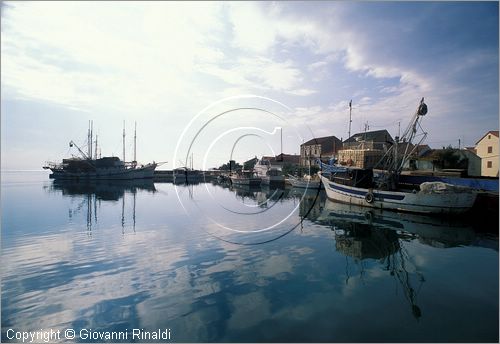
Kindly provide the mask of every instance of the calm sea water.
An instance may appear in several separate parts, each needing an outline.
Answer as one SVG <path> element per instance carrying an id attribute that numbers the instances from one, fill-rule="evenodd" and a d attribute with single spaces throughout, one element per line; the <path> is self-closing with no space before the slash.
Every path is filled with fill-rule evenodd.
<path id="1" fill-rule="evenodd" d="M 484 218 L 440 219 L 387 212 L 380 214 L 327 201 L 323 192 L 273 189 L 236 189 L 210 183 L 186 186 L 167 183 L 114 183 L 80 184 L 56 183 L 40 172 L 3 172 L 1 181 L 2 341 L 9 341 L 15 333 L 60 330 L 60 338 L 51 341 L 72 341 L 64 337 L 65 330 L 74 329 L 77 342 L 101 342 L 98 336 L 115 331 L 127 335 L 127 341 L 153 342 L 132 337 L 135 329 L 141 333 L 168 330 L 171 342 L 393 342 L 496 342 L 499 338 L 499 282 L 498 223 Z M 94 339 L 83 338 L 91 333 Z"/>

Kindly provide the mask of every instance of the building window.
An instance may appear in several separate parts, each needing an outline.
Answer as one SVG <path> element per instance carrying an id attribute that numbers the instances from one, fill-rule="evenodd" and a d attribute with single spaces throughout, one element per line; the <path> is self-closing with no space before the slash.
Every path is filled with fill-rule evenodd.
<path id="1" fill-rule="evenodd" d="M 487 161 L 487 168 L 492 168 L 492 161 Z"/>
<path id="2" fill-rule="evenodd" d="M 488 139 L 491 139 L 491 135 L 488 135 Z"/>
<path id="3" fill-rule="evenodd" d="M 492 149 L 493 147 L 492 146 L 488 146 L 488 153 L 492 153 Z"/>

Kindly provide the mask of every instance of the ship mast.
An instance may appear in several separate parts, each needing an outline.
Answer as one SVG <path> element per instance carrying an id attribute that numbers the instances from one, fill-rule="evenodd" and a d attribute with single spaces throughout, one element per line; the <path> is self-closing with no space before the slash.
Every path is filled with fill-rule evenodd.
<path id="1" fill-rule="evenodd" d="M 93 120 L 89 121 L 91 122 L 90 133 L 90 149 L 89 154 L 90 152 L 89 156 L 92 161 L 92 152 L 93 136 Z"/>
<path id="2" fill-rule="evenodd" d="M 134 157 L 133 162 L 135 166 L 137 164 L 136 155 L 136 132 L 137 124 L 135 121 L 134 136 Z"/>
<path id="3" fill-rule="evenodd" d="M 91 154 L 91 144 L 90 129 L 90 125 L 91 121 L 89 119 L 89 124 L 87 136 L 87 153 L 85 157 L 87 160 L 90 156 Z M 72 146 L 71 144 L 70 142 L 70 146 Z"/>
<path id="4" fill-rule="evenodd" d="M 93 158 L 98 159 L 98 136 L 96 133 L 95 146 L 95 157 Z"/>
<path id="5" fill-rule="evenodd" d="M 419 105 L 408 126 L 401 137 L 396 136 L 393 144 L 375 166 L 380 165 L 382 170 L 386 170 L 387 174 L 384 178 L 380 178 L 379 186 L 385 187 L 390 190 L 394 189 L 400 174 L 403 168 L 410 157 L 415 151 L 417 146 L 421 144 L 425 139 L 427 135 L 423 130 L 419 123 L 420 119 L 427 114 L 428 109 L 426 104 L 424 102 L 424 98 L 422 98 Z M 417 136 L 421 136 L 417 144 L 413 145 L 412 141 Z M 417 131 L 420 127 L 422 133 L 417 135 Z"/>
<path id="6" fill-rule="evenodd" d="M 123 160 L 124 164 L 126 160 L 125 157 L 125 121 L 123 121 Z"/>

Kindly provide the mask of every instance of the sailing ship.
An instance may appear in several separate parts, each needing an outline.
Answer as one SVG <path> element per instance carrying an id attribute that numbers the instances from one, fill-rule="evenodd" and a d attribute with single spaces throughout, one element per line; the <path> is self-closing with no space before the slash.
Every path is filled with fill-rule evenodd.
<path id="1" fill-rule="evenodd" d="M 125 162 L 125 126 L 123 130 L 123 160 L 115 156 L 105 157 L 98 156 L 97 137 L 93 142 L 93 123 L 89 121 L 88 142 L 88 150 L 86 154 L 75 142 L 70 141 L 69 146 L 74 147 L 79 151 L 81 157 L 75 157 L 63 159 L 61 163 L 47 162 L 43 169 L 50 169 L 52 172 L 48 178 L 59 179 L 84 180 L 92 180 L 96 179 L 103 180 L 125 180 L 136 179 L 153 178 L 154 172 L 158 164 L 154 162 L 144 165 L 138 164 L 136 158 L 136 125 L 134 136 L 134 160 L 131 162 Z M 95 151 L 93 153 L 92 144 L 95 143 Z"/>
<path id="2" fill-rule="evenodd" d="M 400 172 L 415 148 L 411 149 L 412 140 L 417 136 L 417 131 L 421 128 L 419 121 L 428 111 L 423 97 L 407 128 L 401 137 L 396 137 L 394 144 L 390 147 L 377 165 L 382 165 L 382 171 L 376 180 L 372 169 L 366 169 L 350 167 L 344 170 L 326 175 L 320 172 L 318 173 L 325 188 L 328 198 L 332 200 L 367 207 L 419 213 L 440 214 L 449 214 L 462 213 L 471 209 L 475 201 L 477 195 L 472 189 L 439 182 L 428 182 L 420 184 L 419 188 L 409 189 L 404 189 L 398 184 Z M 427 133 L 419 133 L 420 139 L 419 145 L 425 138 Z"/>

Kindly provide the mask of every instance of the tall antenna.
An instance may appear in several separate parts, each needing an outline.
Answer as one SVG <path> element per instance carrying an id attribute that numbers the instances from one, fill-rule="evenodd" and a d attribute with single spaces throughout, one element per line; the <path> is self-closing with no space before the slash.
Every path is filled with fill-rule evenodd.
<path id="1" fill-rule="evenodd" d="M 125 156 L 125 121 L 123 121 L 123 159 L 124 163 L 126 161 Z"/>
<path id="2" fill-rule="evenodd" d="M 351 117 L 352 111 L 352 98 L 349 103 L 350 115 L 349 119 L 349 123 L 348 138 L 352 137 L 351 136 L 351 125 L 352 121 Z"/>
<path id="3" fill-rule="evenodd" d="M 135 124 L 137 124 L 135 121 L 134 137 L 134 164 L 137 160 L 136 159 L 136 131 L 137 125 Z"/>

